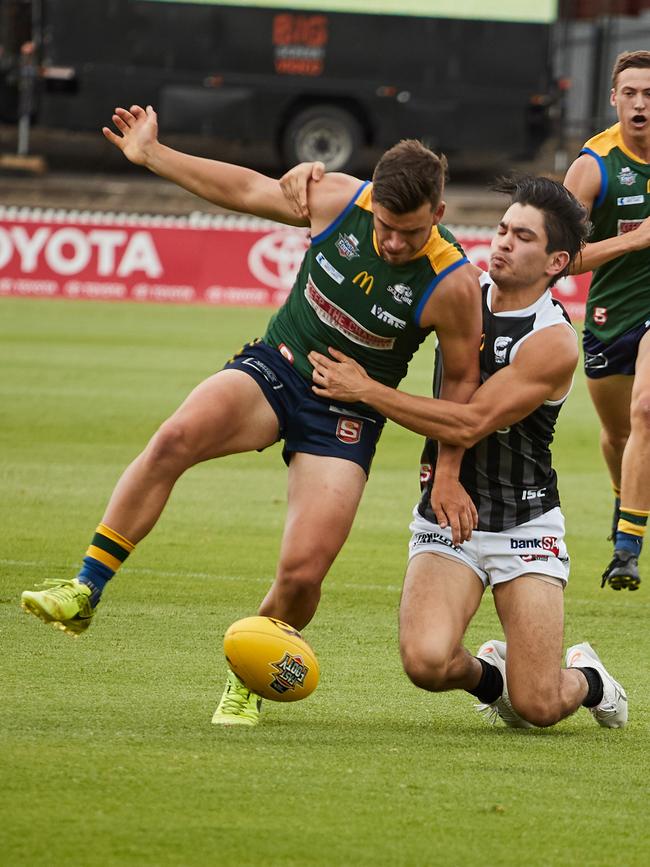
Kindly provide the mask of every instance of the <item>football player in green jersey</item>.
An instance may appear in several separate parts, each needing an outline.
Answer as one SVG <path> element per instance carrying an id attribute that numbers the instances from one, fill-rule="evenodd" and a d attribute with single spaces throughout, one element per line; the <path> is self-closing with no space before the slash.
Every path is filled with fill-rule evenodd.
<path id="1" fill-rule="evenodd" d="M 590 394 L 601 421 L 601 446 L 614 489 L 615 504 L 612 528 L 614 554 L 602 577 L 601 587 L 636 590 L 640 582 L 638 562 L 650 508 L 650 51 L 640 50 L 619 54 L 613 69 L 610 101 L 617 113 L 618 123 L 589 140 L 567 173 L 564 183 L 590 211 L 594 230 L 575 271 L 594 271 L 587 303 L 584 337 L 584 362 Z"/>
<path id="2" fill-rule="evenodd" d="M 156 112 L 150 107 L 117 108 L 112 119 L 117 132 L 104 128 L 104 136 L 130 160 L 223 207 L 311 229 L 312 240 L 289 298 L 273 318 L 264 337 L 249 344 L 220 371 L 199 384 L 121 476 L 88 550 L 79 576 L 66 581 L 47 581 L 45 589 L 21 594 L 24 610 L 74 636 L 88 629 L 104 587 L 135 546 L 153 529 L 179 476 L 202 460 L 266 448 L 283 438 L 288 474 L 288 508 L 276 577 L 258 612 L 302 628 L 311 621 L 319 602 L 322 581 L 348 535 L 364 489 L 371 462 L 385 419 L 367 407 L 343 407 L 313 395 L 307 351 L 334 345 L 353 357 L 359 357 L 382 381 L 396 386 L 419 343 L 435 328 L 445 361 L 445 397 L 466 403 L 478 385 L 478 350 L 481 330 L 480 297 L 476 272 L 450 234 L 438 225 L 442 216 L 445 161 L 416 141 L 401 142 L 381 157 L 370 185 L 348 175 L 331 174 L 312 192 L 309 218 L 296 217 L 278 181 L 242 167 L 187 155 L 159 143 Z M 446 449 L 436 481 L 438 513 L 457 539 L 470 537 L 477 513 L 457 479 L 462 449 Z M 258 722 L 260 700 L 232 674 L 213 720 L 216 724 L 252 726 Z"/>

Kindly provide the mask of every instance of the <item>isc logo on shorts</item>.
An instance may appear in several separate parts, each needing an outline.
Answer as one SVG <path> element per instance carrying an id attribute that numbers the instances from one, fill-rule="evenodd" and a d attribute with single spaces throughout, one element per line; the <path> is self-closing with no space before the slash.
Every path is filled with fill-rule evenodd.
<path id="1" fill-rule="evenodd" d="M 348 444 L 357 444 L 360 440 L 363 423 L 361 420 L 343 417 L 339 419 L 337 423 L 336 434 L 337 438 L 342 442 Z"/>

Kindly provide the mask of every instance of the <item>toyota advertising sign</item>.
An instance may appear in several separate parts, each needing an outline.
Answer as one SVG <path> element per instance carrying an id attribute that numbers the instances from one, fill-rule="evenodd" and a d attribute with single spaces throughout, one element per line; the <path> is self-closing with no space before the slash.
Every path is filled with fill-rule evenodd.
<path id="1" fill-rule="evenodd" d="M 193 303 L 279 307 L 288 295 L 309 242 L 308 231 L 244 216 L 194 214 L 188 217 L 159 217 L 18 208 L 0 208 L 0 296 L 44 297 L 142 302 Z M 590 275 L 562 279 L 553 292 L 565 305 L 572 318 L 582 319 Z M 463 228 L 455 232 L 470 258 L 479 267 L 486 268 L 492 230 Z"/>

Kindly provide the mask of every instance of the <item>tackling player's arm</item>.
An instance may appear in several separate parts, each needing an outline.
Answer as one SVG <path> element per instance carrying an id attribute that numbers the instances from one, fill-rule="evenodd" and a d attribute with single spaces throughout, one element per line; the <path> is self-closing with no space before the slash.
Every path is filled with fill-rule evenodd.
<path id="1" fill-rule="evenodd" d="M 311 183 L 321 181 L 325 174 L 325 165 L 321 161 L 300 163 L 289 170 L 279 179 L 280 186 L 292 209 L 297 216 L 309 219 L 310 215 L 309 203 L 307 191 Z"/>
<path id="2" fill-rule="evenodd" d="M 434 326 L 442 355 L 443 377 L 441 385 L 441 398 L 465 404 L 476 391 L 480 381 L 478 360 L 481 331 L 481 296 L 478 278 L 480 271 L 472 264 L 460 266 L 444 278 L 425 306 L 420 321 L 423 327 Z M 440 442 L 430 502 L 441 527 L 450 526 L 454 543 L 458 544 L 470 538 L 478 519 L 476 507 L 458 480 L 464 448 Z"/>
<path id="3" fill-rule="evenodd" d="M 419 325 L 423 328 L 435 328 L 443 363 L 443 394 L 446 399 L 461 402 L 467 402 L 480 383 L 479 362 L 479 351 L 482 327 L 481 314 L 481 293 L 478 278 L 480 271 L 473 264 L 467 263 L 459 266 L 444 278 L 428 300 L 421 314 Z"/>
<path id="4" fill-rule="evenodd" d="M 157 112 L 150 106 L 143 108 L 134 104 L 130 109 L 117 108 L 112 118 L 118 134 L 104 126 L 102 131 L 107 140 L 121 150 L 125 157 L 135 164 L 143 166 L 206 200 L 225 208 L 297 226 L 311 226 L 314 233 L 322 230 L 340 213 L 361 183 L 358 179 L 342 174 L 327 176 L 318 186 L 317 192 L 310 191 L 310 209 L 312 219 L 297 215 L 285 197 L 278 181 L 244 167 L 185 154 L 163 145 L 158 139 Z"/>
<path id="5" fill-rule="evenodd" d="M 363 401 L 402 426 L 433 439 L 469 448 L 489 434 L 523 419 L 547 400 L 560 400 L 568 393 L 579 356 L 575 333 L 564 324 L 547 328 L 524 341 L 510 364 L 487 379 L 474 394 L 469 403 L 464 405 L 445 400 L 412 395 L 383 385 L 371 379 L 360 365 L 335 350 L 329 349 L 333 358 L 310 352 L 310 361 L 314 365 L 313 390 L 321 396 L 350 401 Z"/>
<path id="6" fill-rule="evenodd" d="M 650 246 L 650 218 L 646 218 L 634 231 L 628 232 L 592 243 L 587 243 L 576 259 L 571 269 L 571 273 L 576 274 L 588 272 L 626 253 L 640 250 Z M 595 159 L 588 154 L 583 154 L 576 159 L 567 172 L 564 183 L 567 189 L 591 212 L 601 188 L 601 179 L 600 170 Z"/>

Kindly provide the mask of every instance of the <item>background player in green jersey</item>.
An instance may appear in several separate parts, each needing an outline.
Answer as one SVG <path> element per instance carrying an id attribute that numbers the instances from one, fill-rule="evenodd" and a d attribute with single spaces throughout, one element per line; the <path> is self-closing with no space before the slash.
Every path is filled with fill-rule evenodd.
<path id="1" fill-rule="evenodd" d="M 617 112 L 618 123 L 588 141 L 568 171 L 564 183 L 590 210 L 594 231 L 577 270 L 594 272 L 588 298 L 584 333 L 585 367 L 590 394 L 601 421 L 601 445 L 616 497 L 612 529 L 614 556 L 602 575 L 602 586 L 609 584 L 614 590 L 639 588 L 638 561 L 650 509 L 650 51 L 641 50 L 620 54 L 613 67 L 611 101 Z"/>
<path id="2" fill-rule="evenodd" d="M 45 590 L 23 592 L 23 608 L 75 636 L 88 627 L 104 587 L 134 547 L 154 527 L 180 474 L 199 462 L 231 454 L 263 449 L 284 438 L 288 477 L 288 509 L 275 579 L 258 613 L 279 618 L 300 629 L 311 621 L 319 601 L 322 581 L 351 529 L 384 419 L 366 407 L 354 412 L 313 395 L 304 363 L 300 329 L 310 329 L 310 346 L 325 346 L 332 341 L 354 356 L 361 347 L 367 364 L 379 356 L 388 381 L 400 378 L 419 339 L 435 328 L 445 362 L 446 397 L 462 402 L 468 400 L 478 384 L 477 348 L 480 341 L 480 299 L 475 271 L 459 248 L 436 228 L 443 213 L 444 161 L 418 142 L 403 142 L 386 153 L 375 170 L 372 197 L 367 186 L 349 175 L 333 174 L 315 188 L 310 199 L 310 218 L 296 218 L 277 181 L 242 167 L 190 156 L 166 147 L 158 141 L 157 118 L 152 107 L 117 108 L 112 120 L 118 132 L 103 128 L 104 136 L 130 160 L 221 206 L 294 225 L 311 226 L 310 267 L 301 270 L 286 305 L 276 314 L 267 335 L 279 331 L 282 343 L 264 339 L 248 345 L 219 372 L 199 384 L 121 476 L 87 552 L 81 572 L 74 580 L 49 582 Z M 451 522 L 456 539 L 470 536 L 477 514 L 457 479 L 462 450 L 447 449 L 437 481 L 441 520 Z M 219 724 L 256 725 L 261 701 L 232 674 L 212 722 Z M 326 255 L 323 250 L 337 231 L 341 236 Z M 358 261 L 366 276 L 362 278 L 353 266 Z M 395 364 L 387 370 L 386 360 L 394 356 Z M 355 232 L 345 231 L 351 220 Z"/>

